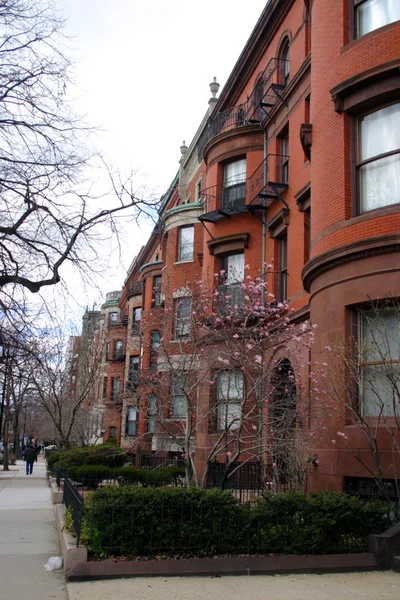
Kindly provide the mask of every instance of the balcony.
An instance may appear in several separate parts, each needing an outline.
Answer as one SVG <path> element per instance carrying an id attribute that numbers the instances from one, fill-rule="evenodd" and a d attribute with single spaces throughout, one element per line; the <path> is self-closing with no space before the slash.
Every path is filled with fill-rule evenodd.
<path id="1" fill-rule="evenodd" d="M 238 214 L 249 213 L 254 214 L 258 211 L 266 211 L 275 199 L 280 199 L 287 208 L 288 206 L 281 194 L 285 191 L 288 185 L 289 156 L 269 154 L 261 163 L 249 178 L 241 182 L 227 186 L 223 184 L 219 186 L 213 186 L 202 191 L 203 213 L 197 218 L 202 222 L 215 223 L 224 218 L 230 218 Z"/>
<path id="2" fill-rule="evenodd" d="M 287 81 L 285 76 L 287 60 L 283 59 L 273 58 L 269 62 L 249 97 L 243 103 L 218 113 L 212 115 L 209 124 L 208 129 L 206 130 L 200 143 L 204 147 L 214 137 L 223 131 L 254 124 L 262 124 L 265 120 L 269 123 L 272 119 L 273 109 L 279 105 L 285 102 L 283 94 Z"/>
<path id="3" fill-rule="evenodd" d="M 134 282 L 130 284 L 129 289 L 128 295 L 128 299 L 132 297 L 137 295 L 141 295 L 143 291 L 143 283 L 141 282 Z"/>

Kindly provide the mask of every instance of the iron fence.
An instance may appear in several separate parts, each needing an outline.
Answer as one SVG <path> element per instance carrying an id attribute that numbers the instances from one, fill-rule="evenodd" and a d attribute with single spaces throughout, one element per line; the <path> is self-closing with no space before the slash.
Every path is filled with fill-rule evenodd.
<path id="1" fill-rule="evenodd" d="M 73 528 L 77 541 L 77 546 L 79 546 L 80 537 L 84 503 L 84 499 L 78 491 L 76 487 L 72 484 L 68 477 L 64 475 L 64 485 L 63 502 L 67 508 L 72 508 L 73 524 Z"/>
<path id="2" fill-rule="evenodd" d="M 142 455 L 140 458 L 140 467 L 146 469 L 150 469 L 154 470 L 170 466 L 185 467 L 185 462 L 183 458 L 177 457 L 163 457 L 151 455 Z"/>

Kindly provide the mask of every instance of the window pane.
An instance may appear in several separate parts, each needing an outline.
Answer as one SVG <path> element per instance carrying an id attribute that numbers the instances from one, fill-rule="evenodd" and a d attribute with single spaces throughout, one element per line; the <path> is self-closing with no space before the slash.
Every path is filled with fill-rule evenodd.
<path id="1" fill-rule="evenodd" d="M 246 159 L 242 159 L 228 164 L 224 167 L 224 187 L 242 182 L 246 180 Z"/>
<path id="2" fill-rule="evenodd" d="M 242 401 L 243 393 L 243 373 L 239 371 L 223 371 L 218 374 L 218 400 L 238 399 Z"/>
<path id="3" fill-rule="evenodd" d="M 194 233 L 194 226 L 190 227 L 184 227 L 179 230 L 179 241 L 178 260 L 189 260 L 193 259 Z"/>
<path id="4" fill-rule="evenodd" d="M 227 428 L 231 431 L 238 429 L 240 427 L 241 419 L 241 404 L 238 402 L 227 402 L 219 405 L 218 408 L 218 429 L 223 430 Z"/>
<path id="5" fill-rule="evenodd" d="M 357 35 L 361 36 L 369 32 L 400 19 L 400 4 L 399 0 L 369 0 L 357 8 Z"/>
<path id="6" fill-rule="evenodd" d="M 361 204 L 361 212 L 365 212 L 382 207 L 391 205 L 400 202 L 400 154 L 382 158 L 362 166 L 360 170 Z"/>
<path id="7" fill-rule="evenodd" d="M 176 394 L 173 398 L 172 407 L 172 417 L 175 418 L 186 419 L 187 408 L 186 404 L 186 400 L 185 396 L 177 395 Z"/>
<path id="8" fill-rule="evenodd" d="M 244 281 L 244 254 L 230 255 L 224 259 L 224 268 L 226 272 L 227 283 L 230 284 Z"/>
<path id="9" fill-rule="evenodd" d="M 176 300 L 175 311 L 175 338 L 189 337 L 190 333 L 191 319 L 191 298 L 180 298 Z"/>
<path id="10" fill-rule="evenodd" d="M 148 399 L 147 415 L 148 419 L 147 424 L 147 432 L 150 433 L 154 433 L 155 431 L 155 416 L 157 411 L 156 410 L 156 397 L 152 395 L 150 395 Z"/>
<path id="11" fill-rule="evenodd" d="M 364 414 L 371 416 L 380 416 L 399 415 L 400 387 L 400 368 L 398 364 L 394 363 L 389 365 L 378 365 L 363 367 L 362 372 L 362 386 Z"/>
<path id="12" fill-rule="evenodd" d="M 370 158 L 395 150 L 400 149 L 400 129 L 399 125 L 400 119 L 400 102 L 386 107 L 363 117 L 360 122 L 360 160 L 361 162 Z"/>
<path id="13" fill-rule="evenodd" d="M 363 362 L 372 362 L 400 360 L 400 316 L 396 309 L 383 309 L 378 311 L 367 311 L 362 313 L 362 358 Z"/>
<path id="14" fill-rule="evenodd" d="M 118 319 L 118 313 L 116 312 L 113 312 L 109 313 L 109 321 L 112 322 L 116 322 Z"/>

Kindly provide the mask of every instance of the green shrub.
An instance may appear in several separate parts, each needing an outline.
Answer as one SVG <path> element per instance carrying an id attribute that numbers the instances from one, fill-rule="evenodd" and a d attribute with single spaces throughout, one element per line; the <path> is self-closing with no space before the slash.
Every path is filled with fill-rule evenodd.
<path id="1" fill-rule="evenodd" d="M 112 471 L 107 465 L 83 465 L 81 466 L 71 466 L 66 471 L 67 476 L 74 481 L 82 484 L 83 486 L 93 490 L 97 488 L 100 483 L 104 480 L 109 480 L 112 475 Z"/>
<path id="2" fill-rule="evenodd" d="M 216 554 L 260 553 L 309 554 L 362 552 L 367 549 L 368 534 L 380 533 L 394 523 L 388 515 L 388 505 L 381 502 L 366 502 L 343 493 L 329 492 L 316 493 L 308 497 L 298 493 L 266 494 L 253 506 L 241 504 L 229 493 L 218 490 L 206 490 L 194 488 L 154 487 L 145 487 L 157 471 L 147 476 L 139 469 L 120 469 L 120 478 L 125 477 L 125 482 L 142 484 L 104 487 L 89 495 L 85 503 L 83 526 L 89 550 L 96 555 L 105 556 L 112 554 L 130 556 L 144 555 L 187 556 L 212 556 Z"/>
<path id="3" fill-rule="evenodd" d="M 120 487 L 109 486 L 97 490 L 86 498 L 83 529 L 88 537 L 85 541 L 92 553 L 103 556 L 108 554 L 139 555 L 165 554 L 171 556 L 194 555 L 202 556 L 236 552 L 238 547 L 244 544 L 247 512 L 245 506 L 241 505 L 228 493 L 217 490 L 206 490 L 194 488 L 155 487 L 124 486 Z"/>
<path id="4" fill-rule="evenodd" d="M 122 467 L 115 470 L 115 475 L 119 484 L 122 485 L 126 485 L 139 484 L 143 486 L 150 486 L 157 487 L 176 484 L 179 479 L 185 477 L 185 469 L 181 467 L 171 466 L 153 471 L 135 467 Z"/>
<path id="5" fill-rule="evenodd" d="M 62 453 L 59 452 L 50 454 L 46 457 L 47 463 L 47 467 L 49 470 L 53 468 L 55 465 L 60 459 Z"/>
<path id="6" fill-rule="evenodd" d="M 327 491 L 312 494 L 308 497 L 298 493 L 265 494 L 251 514 L 252 545 L 257 540 L 261 540 L 259 551 L 266 552 L 281 552 L 289 554 L 313 554 L 359 552 L 366 551 L 369 533 L 380 533 L 392 524 L 387 514 L 388 506 L 381 502 L 366 502 L 343 493 Z"/>
<path id="7" fill-rule="evenodd" d="M 120 448 L 102 444 L 104 445 L 93 446 L 88 448 L 75 448 L 62 453 L 59 457 L 58 461 L 56 461 L 58 466 L 67 471 L 69 467 L 88 465 L 102 465 L 107 466 L 113 469 L 124 465 L 128 458 L 126 452 Z"/>

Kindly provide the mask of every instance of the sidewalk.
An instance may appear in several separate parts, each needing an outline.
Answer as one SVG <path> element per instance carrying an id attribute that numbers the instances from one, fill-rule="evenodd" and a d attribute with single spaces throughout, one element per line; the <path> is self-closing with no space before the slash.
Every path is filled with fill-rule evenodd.
<path id="1" fill-rule="evenodd" d="M 33 475 L 25 476 L 25 463 L 19 460 L 16 466 L 11 466 L 8 472 L 0 470 L 0 597 L 10 600 L 46 600 L 50 597 L 54 600 L 68 600 L 63 572 L 62 570 L 49 573 L 44 570 L 44 565 L 50 556 L 58 556 L 60 553 L 50 492 L 47 482 L 45 464 L 43 458 L 39 456 L 39 461 L 34 464 Z"/>

